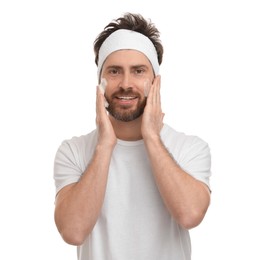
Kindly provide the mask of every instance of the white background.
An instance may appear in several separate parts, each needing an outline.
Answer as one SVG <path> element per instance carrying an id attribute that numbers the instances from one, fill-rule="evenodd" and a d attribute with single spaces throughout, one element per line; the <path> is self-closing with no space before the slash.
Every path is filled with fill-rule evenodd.
<path id="1" fill-rule="evenodd" d="M 95 107 L 96 67 L 94 63 L 93 44 L 94 39 L 107 23 L 127 11 L 138 12 L 151 19 L 161 31 L 161 37 L 165 50 L 164 60 L 161 68 L 163 109 L 166 114 L 165 121 L 179 131 L 200 136 L 210 144 L 212 155 L 212 204 L 202 224 L 190 232 L 193 246 L 193 260 L 260 259 L 259 243 L 260 221 L 259 207 L 260 195 L 259 183 L 260 129 L 259 123 L 260 53 L 260 9 L 257 1 L 250 0 L 188 1 L 87 1 L 47 0 L 43 1 L 29 0 L 17 1 L 7 0 L 0 3 L 0 139 L 0 171 L 1 177 L 0 200 L 0 227 L 1 239 L 0 259 L 58 259 L 67 260 L 76 259 L 76 248 L 63 242 L 55 227 L 53 219 L 54 201 L 53 162 L 55 153 L 61 141 L 76 135 L 84 134 L 95 128 Z"/>

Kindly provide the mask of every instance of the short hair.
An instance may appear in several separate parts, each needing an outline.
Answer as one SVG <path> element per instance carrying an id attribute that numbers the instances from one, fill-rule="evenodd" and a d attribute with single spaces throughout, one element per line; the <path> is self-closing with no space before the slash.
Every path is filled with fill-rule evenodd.
<path id="1" fill-rule="evenodd" d="M 144 35 L 150 39 L 154 45 L 156 50 L 159 66 L 162 62 L 164 49 L 160 39 L 160 33 L 156 26 L 152 23 L 150 19 L 146 19 L 141 15 L 127 12 L 123 16 L 116 19 L 111 22 L 106 26 L 105 26 L 103 31 L 97 36 L 94 42 L 94 46 L 95 62 L 98 66 L 99 52 L 101 46 L 108 36 L 117 30 L 122 29 L 126 29 L 138 32 Z"/>

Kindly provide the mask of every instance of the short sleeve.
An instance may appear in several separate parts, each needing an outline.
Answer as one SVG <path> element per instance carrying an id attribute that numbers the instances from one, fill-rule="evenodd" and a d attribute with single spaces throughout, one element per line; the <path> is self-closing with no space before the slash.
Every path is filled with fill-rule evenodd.
<path id="1" fill-rule="evenodd" d="M 77 182 L 80 178 L 82 173 L 82 169 L 80 167 L 78 162 L 77 161 L 78 156 L 77 155 L 77 150 L 73 143 L 69 143 L 68 141 L 64 141 L 60 146 L 56 154 L 54 162 L 54 178 L 56 190 L 56 194 L 57 193 L 65 186 L 69 184 Z"/>
<path id="2" fill-rule="evenodd" d="M 184 170 L 192 176 L 197 179 L 201 181 L 207 185 L 210 189 L 211 164 L 211 156 L 210 149 L 207 143 L 198 137 L 192 137 L 188 138 L 184 145 L 184 149 L 182 150 L 181 155 L 179 159 L 179 162 L 183 170 Z"/>

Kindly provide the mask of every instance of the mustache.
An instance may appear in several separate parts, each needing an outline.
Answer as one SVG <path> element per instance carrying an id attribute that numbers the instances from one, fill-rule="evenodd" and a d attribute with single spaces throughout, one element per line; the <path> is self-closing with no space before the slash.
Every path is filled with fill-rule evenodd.
<path id="1" fill-rule="evenodd" d="M 140 96 L 140 94 L 139 93 L 134 91 L 130 88 L 129 89 L 125 89 L 121 88 L 121 89 L 114 93 L 113 93 L 111 97 L 114 98 L 118 96 L 135 96 L 139 98 Z"/>

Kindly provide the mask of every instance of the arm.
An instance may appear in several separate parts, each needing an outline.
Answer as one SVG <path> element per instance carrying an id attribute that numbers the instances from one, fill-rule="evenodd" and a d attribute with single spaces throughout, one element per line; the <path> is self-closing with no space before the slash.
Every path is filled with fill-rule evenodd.
<path id="1" fill-rule="evenodd" d="M 204 217 L 210 202 L 210 194 L 206 185 L 194 178 L 183 170 L 175 161 L 164 146 L 160 138 L 160 131 L 162 127 L 163 114 L 161 110 L 160 95 L 160 78 L 156 78 L 150 90 L 143 118 L 142 127 L 142 132 L 148 154 L 153 169 L 153 173 L 160 193 L 165 204 L 171 214 L 182 227 L 189 229 L 198 225 Z"/>
<path id="2" fill-rule="evenodd" d="M 187 229 L 197 226 L 203 219 L 210 202 L 210 195 L 208 187 L 203 183 L 197 180 L 183 170 L 181 168 L 174 160 L 162 143 L 160 138 L 146 139 L 146 146 L 152 166 L 155 179 L 159 190 L 166 206 L 171 214 L 181 226 Z"/>
<path id="3" fill-rule="evenodd" d="M 102 93 L 97 88 L 97 115 L 96 119 L 99 135 L 98 142 L 91 162 L 79 181 L 64 187 L 57 195 L 55 207 L 55 223 L 63 239 L 69 244 L 78 245 L 82 244 L 93 228 L 97 220 L 102 206 L 106 188 L 109 166 L 114 146 L 116 142 L 116 138 L 114 134 L 113 129 L 106 113 L 104 106 L 104 98 Z"/>

